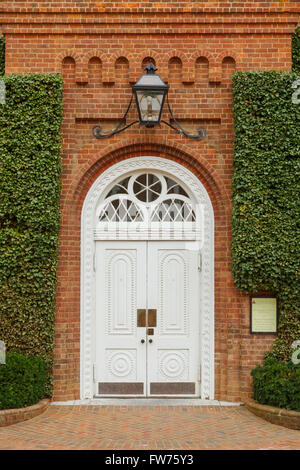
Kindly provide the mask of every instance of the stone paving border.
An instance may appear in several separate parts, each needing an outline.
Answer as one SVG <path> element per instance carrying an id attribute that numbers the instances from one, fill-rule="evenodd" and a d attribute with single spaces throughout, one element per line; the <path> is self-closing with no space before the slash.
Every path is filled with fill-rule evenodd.
<path id="1" fill-rule="evenodd" d="M 250 401 L 245 404 L 248 410 L 254 414 L 274 424 L 286 427 L 290 429 L 300 430 L 300 412 L 294 411 L 266 405 L 262 405 L 257 403 L 253 401 Z"/>
<path id="2" fill-rule="evenodd" d="M 194 398 L 190 399 L 178 398 L 180 399 L 172 398 L 95 398 L 89 399 L 53 402 L 50 405 L 57 406 L 124 406 L 192 406 L 233 406 L 235 407 L 243 404 L 239 402 L 230 402 L 214 400 L 203 400 Z"/>
<path id="3" fill-rule="evenodd" d="M 8 426 L 24 421 L 28 420 L 37 416 L 44 412 L 48 407 L 50 403 L 50 399 L 43 399 L 38 403 L 34 405 L 23 408 L 16 409 L 0 410 L 0 427 Z"/>

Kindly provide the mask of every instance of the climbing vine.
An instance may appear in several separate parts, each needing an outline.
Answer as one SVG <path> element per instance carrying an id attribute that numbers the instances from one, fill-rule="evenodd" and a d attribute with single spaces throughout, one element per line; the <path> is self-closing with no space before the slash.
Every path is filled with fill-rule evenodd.
<path id="1" fill-rule="evenodd" d="M 298 27 L 297 27 L 294 34 L 292 38 L 292 68 L 293 72 L 300 74 L 300 26 Z"/>
<path id="2" fill-rule="evenodd" d="M 234 144 L 234 172 L 232 190 L 233 203 L 232 224 L 232 261 L 234 281 L 237 287 L 247 293 L 264 290 L 273 292 L 278 297 L 280 314 L 278 337 L 270 354 L 280 360 L 289 360 L 291 356 L 291 342 L 300 338 L 300 160 L 300 135 L 299 131 L 300 107 L 292 101 L 294 91 L 293 84 L 297 78 L 296 73 L 268 71 L 266 72 L 237 72 L 233 77 L 235 137 Z"/>
<path id="3" fill-rule="evenodd" d="M 11 75 L 3 78 L 6 88 L 6 103 L 0 106 L 0 263 L 0 339 L 5 341 L 8 351 L 15 350 L 28 355 L 40 355 L 46 360 L 50 378 L 53 358 L 54 324 L 55 304 L 57 277 L 58 238 L 60 218 L 59 208 L 61 161 L 60 155 L 61 141 L 60 129 L 62 120 L 62 78 L 58 75 Z M 49 377 L 47 393 L 51 395 L 51 381 Z"/>

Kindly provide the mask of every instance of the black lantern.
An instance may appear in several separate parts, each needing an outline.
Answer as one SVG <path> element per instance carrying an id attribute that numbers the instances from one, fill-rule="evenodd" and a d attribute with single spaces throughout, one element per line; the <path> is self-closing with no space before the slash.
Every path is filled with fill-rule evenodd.
<path id="1" fill-rule="evenodd" d="M 164 83 L 160 76 L 155 74 L 156 68 L 151 61 L 145 68 L 147 74 L 143 74 L 137 82 L 132 88 L 134 93 L 140 121 L 140 124 L 144 125 L 147 127 L 153 127 L 160 124 L 161 116 L 167 92 L 168 92 L 169 86 Z"/>
<path id="2" fill-rule="evenodd" d="M 197 135 L 192 135 L 185 131 L 175 118 L 170 106 L 168 99 L 168 94 L 169 86 L 165 84 L 159 75 L 155 74 L 157 69 L 151 61 L 145 68 L 146 73 L 141 76 L 137 83 L 132 86 L 133 94 L 134 94 L 139 116 L 139 121 L 134 121 L 128 124 L 125 122 L 132 103 L 134 97 L 132 97 L 125 113 L 117 127 L 107 134 L 102 134 L 102 130 L 101 126 L 94 126 L 92 130 L 94 138 L 103 139 L 122 132 L 137 123 L 144 125 L 148 128 L 152 128 L 163 123 L 180 134 L 195 140 L 203 140 L 206 136 L 206 129 L 202 127 L 197 129 Z M 168 108 L 171 118 L 169 122 L 161 120 L 161 116 L 166 97 Z"/>

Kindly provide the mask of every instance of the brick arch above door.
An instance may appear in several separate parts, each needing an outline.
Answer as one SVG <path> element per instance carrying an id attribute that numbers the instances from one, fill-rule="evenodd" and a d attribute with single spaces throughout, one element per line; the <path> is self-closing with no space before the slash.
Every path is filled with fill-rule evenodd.
<path id="1" fill-rule="evenodd" d="M 217 151 L 204 142 L 201 142 L 201 149 L 196 151 L 192 149 L 187 145 L 182 143 L 171 142 L 167 139 L 160 139 L 159 142 L 155 139 L 138 138 L 122 138 L 119 143 L 114 142 L 107 145 L 99 151 L 99 145 L 93 143 L 85 147 L 77 157 L 83 163 L 75 174 L 70 175 L 70 183 L 66 188 L 62 198 L 62 211 L 65 205 L 68 205 L 69 211 L 77 218 L 78 211 L 82 206 L 87 193 L 93 183 L 103 171 L 112 165 L 126 159 L 146 155 L 150 155 L 169 159 L 178 163 L 190 170 L 203 184 L 211 200 L 216 218 L 221 218 L 226 225 L 230 217 L 230 203 L 231 199 L 228 191 L 225 187 L 221 178 L 211 162 L 217 158 Z"/>

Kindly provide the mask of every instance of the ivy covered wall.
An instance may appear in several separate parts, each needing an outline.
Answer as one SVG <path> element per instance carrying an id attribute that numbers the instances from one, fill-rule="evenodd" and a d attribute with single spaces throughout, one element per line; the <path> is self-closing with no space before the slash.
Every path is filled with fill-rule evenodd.
<path id="1" fill-rule="evenodd" d="M 5 71 L 5 39 L 2 35 L 0 38 L 0 76 L 4 75 Z"/>
<path id="2" fill-rule="evenodd" d="M 300 26 L 298 27 L 297 27 L 294 34 L 292 38 L 292 68 L 293 72 L 300 74 Z"/>
<path id="3" fill-rule="evenodd" d="M 0 339 L 5 341 L 8 350 L 17 350 L 27 354 L 41 355 L 48 363 L 50 376 L 53 358 L 54 320 L 57 275 L 58 239 L 60 216 L 59 208 L 61 161 L 60 155 L 61 141 L 60 129 L 62 120 L 62 78 L 58 75 L 11 75 L 4 78 L 6 89 L 6 104 L 0 105 L 0 152 L 1 158 L 0 173 Z M 51 394 L 51 379 L 49 379 L 48 394 Z"/>
<path id="4" fill-rule="evenodd" d="M 278 297 L 280 314 L 279 321 L 279 333 L 271 355 L 279 359 L 289 360 L 292 351 L 290 347 L 293 340 L 300 339 L 300 160 L 300 105 L 292 102 L 292 96 L 295 90 L 292 86 L 297 77 L 296 73 L 268 71 L 266 72 L 237 72 L 233 77 L 235 138 L 234 143 L 233 207 L 232 224 L 232 257 L 234 281 L 237 287 L 247 293 L 255 293 L 262 290 L 271 291 Z"/>

